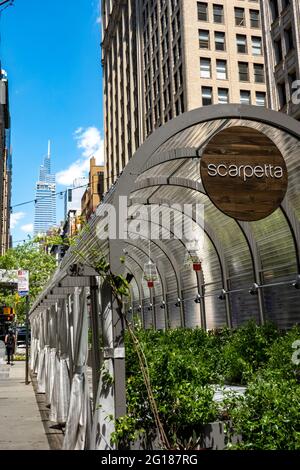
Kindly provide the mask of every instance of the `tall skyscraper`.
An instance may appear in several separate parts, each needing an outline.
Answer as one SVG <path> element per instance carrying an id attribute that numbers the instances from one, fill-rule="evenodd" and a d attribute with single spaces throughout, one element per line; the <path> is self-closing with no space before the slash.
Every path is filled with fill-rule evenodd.
<path id="1" fill-rule="evenodd" d="M 105 142 L 105 160 L 106 182 L 108 187 L 115 181 L 131 156 L 153 130 L 183 112 L 209 104 L 236 103 L 253 104 L 264 107 L 266 103 L 265 76 L 261 28 L 260 5 L 258 0 L 209 0 L 200 2 L 196 0 L 130 0 L 126 2 L 119 0 L 102 0 L 103 31 L 102 57 L 104 80 Z"/>
<path id="2" fill-rule="evenodd" d="M 299 120 L 300 120 L 300 106 L 299 99 L 300 95 L 299 91 L 300 87 L 296 82 L 300 80 L 300 4 L 299 0 L 261 0 L 263 30 L 264 44 L 266 63 L 266 70 L 268 97 L 268 103 L 269 107 L 275 110 L 284 112 Z"/>
<path id="3" fill-rule="evenodd" d="M 8 83 L 7 75 L 4 70 L 0 70 L 0 176 L 0 251 L 0 255 L 4 254 L 10 246 L 10 216 L 11 194 L 12 164 L 10 137 L 10 119 L 9 106 Z"/>
<path id="4" fill-rule="evenodd" d="M 51 173 L 51 152 L 50 141 L 48 144 L 48 153 L 44 160 L 43 164 L 40 168 L 39 180 L 36 186 L 35 220 L 34 221 L 34 235 L 44 234 L 56 224 L 56 190 L 55 175 Z"/>

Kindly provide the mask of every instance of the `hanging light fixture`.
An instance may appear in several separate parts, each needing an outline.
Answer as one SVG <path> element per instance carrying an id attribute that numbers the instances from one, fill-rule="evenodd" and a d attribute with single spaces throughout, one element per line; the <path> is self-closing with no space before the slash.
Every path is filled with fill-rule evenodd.
<path id="1" fill-rule="evenodd" d="M 147 283 L 148 288 L 150 289 L 154 287 L 154 283 L 158 281 L 158 273 L 156 264 L 151 261 L 150 243 L 150 239 L 149 241 L 149 258 L 148 262 L 144 264 L 143 278 Z"/>
<path id="2" fill-rule="evenodd" d="M 144 280 L 147 281 L 148 288 L 150 289 L 154 287 L 154 283 L 158 281 L 158 275 L 157 268 L 155 263 L 153 263 L 149 260 L 144 266 L 144 270 L 143 275 Z"/>
<path id="3" fill-rule="evenodd" d="M 185 266 L 192 266 L 193 270 L 196 272 L 201 272 L 202 270 L 202 259 L 201 257 L 199 248 L 195 242 L 191 242 L 186 245 L 186 249 L 187 249 L 185 258 L 184 263 Z"/>

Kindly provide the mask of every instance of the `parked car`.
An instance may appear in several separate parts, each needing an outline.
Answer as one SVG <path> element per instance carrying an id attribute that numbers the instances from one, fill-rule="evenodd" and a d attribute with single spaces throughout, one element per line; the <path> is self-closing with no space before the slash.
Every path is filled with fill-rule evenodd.
<path id="1" fill-rule="evenodd" d="M 27 343 L 26 342 L 26 327 L 24 326 L 20 326 L 22 327 L 17 327 L 17 332 L 16 330 L 17 336 L 17 344 Z M 29 331 L 29 343 L 31 338 L 30 328 Z"/>

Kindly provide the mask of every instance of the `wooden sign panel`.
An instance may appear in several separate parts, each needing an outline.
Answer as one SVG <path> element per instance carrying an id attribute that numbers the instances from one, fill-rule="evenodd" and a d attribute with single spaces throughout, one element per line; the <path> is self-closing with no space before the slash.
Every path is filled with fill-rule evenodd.
<path id="1" fill-rule="evenodd" d="M 243 221 L 256 221 L 267 217 L 279 207 L 286 194 L 288 183 L 288 174 L 283 156 L 274 143 L 267 136 L 252 128 L 240 126 L 228 128 L 214 136 L 204 150 L 201 160 L 201 175 L 202 183 L 208 196 L 215 206 L 230 217 Z"/>

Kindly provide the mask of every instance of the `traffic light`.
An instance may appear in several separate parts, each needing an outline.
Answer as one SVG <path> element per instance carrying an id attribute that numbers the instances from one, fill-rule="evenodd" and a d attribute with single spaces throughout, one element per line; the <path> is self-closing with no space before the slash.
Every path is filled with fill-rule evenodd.
<path id="1" fill-rule="evenodd" d="M 15 313 L 13 308 L 11 307 L 3 306 L 0 310 L 0 321 L 1 323 L 12 322 L 15 320 Z"/>

